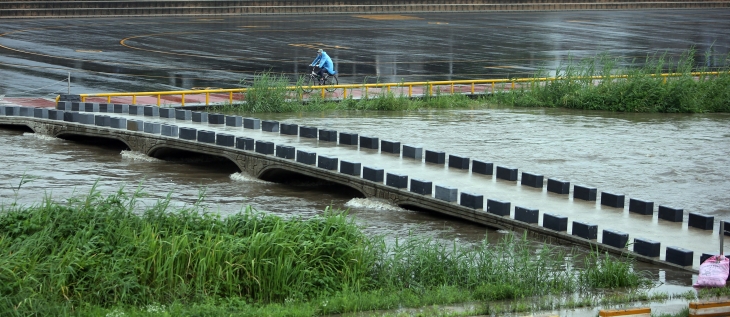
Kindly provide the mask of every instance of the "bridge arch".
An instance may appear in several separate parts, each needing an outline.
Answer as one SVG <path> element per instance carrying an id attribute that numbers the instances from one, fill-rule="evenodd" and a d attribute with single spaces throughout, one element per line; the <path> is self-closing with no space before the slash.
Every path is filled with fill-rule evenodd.
<path id="1" fill-rule="evenodd" d="M 0 127 L 4 129 L 19 131 L 37 133 L 33 126 L 26 124 L 2 124 Z"/>
<path id="2" fill-rule="evenodd" d="M 184 158 L 197 159 L 209 159 L 212 161 L 219 160 L 234 165 L 239 172 L 246 171 L 240 163 L 235 157 L 225 152 L 213 153 L 202 149 L 198 150 L 183 146 L 178 146 L 171 144 L 164 143 L 154 145 L 142 152 L 151 157 L 164 160 L 168 160 L 173 157 L 176 159 Z"/>
<path id="3" fill-rule="evenodd" d="M 54 137 L 62 139 L 85 143 L 90 144 L 100 144 L 108 146 L 112 146 L 125 148 L 128 150 L 132 149 L 129 143 L 124 139 L 119 137 L 113 136 L 102 136 L 98 134 L 92 134 L 80 132 L 72 131 L 60 131 L 53 134 Z"/>
<path id="4" fill-rule="evenodd" d="M 432 216 L 444 218 L 450 218 L 459 219 L 448 215 L 443 213 L 443 210 L 431 204 L 419 202 L 418 200 L 408 199 L 410 200 L 397 201 L 392 202 L 399 207 L 405 209 L 413 211 L 427 213 L 432 215 Z"/>
<path id="5" fill-rule="evenodd" d="M 301 170 L 289 167 L 285 165 L 279 165 L 275 166 L 269 166 L 262 169 L 257 173 L 256 177 L 263 180 L 280 183 L 286 183 L 286 181 L 291 179 L 304 180 L 311 180 L 323 182 L 325 184 L 331 184 L 339 186 L 339 190 L 344 190 L 351 193 L 356 198 L 366 198 L 368 196 L 362 189 L 350 182 L 340 180 L 335 178 L 327 177 L 323 177 L 314 173 L 309 173 L 305 170 Z"/>

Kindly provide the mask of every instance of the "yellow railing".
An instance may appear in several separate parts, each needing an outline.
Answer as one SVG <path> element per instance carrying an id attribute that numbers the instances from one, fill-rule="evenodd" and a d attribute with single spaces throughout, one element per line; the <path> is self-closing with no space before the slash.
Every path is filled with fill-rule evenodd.
<path id="1" fill-rule="evenodd" d="M 348 89 L 361 89 L 363 97 L 367 98 L 369 89 L 386 89 L 389 93 L 393 87 L 407 90 L 407 97 L 413 97 L 413 87 L 424 87 L 424 94 L 434 95 L 434 87 L 448 86 L 448 89 L 437 88 L 439 93 L 449 92 L 453 94 L 455 85 L 470 85 L 470 93 L 475 94 L 475 85 L 490 85 L 493 93 L 497 84 L 509 84 L 509 89 L 515 89 L 517 84 L 528 82 L 546 82 L 564 79 L 560 77 L 547 77 L 539 78 L 531 77 L 529 78 L 465 80 L 409 82 L 393 83 L 358 84 L 346 84 L 330 86 L 289 86 L 285 88 L 290 91 L 297 91 L 303 88 L 310 88 L 319 90 L 322 98 L 326 98 L 326 88 L 343 89 L 342 98 L 347 98 Z M 234 103 L 234 93 L 244 94 L 249 88 L 232 88 L 228 89 L 215 89 L 145 92 L 100 93 L 86 94 L 80 94 L 82 103 L 89 97 L 106 97 L 109 104 L 112 97 L 132 97 L 131 104 L 136 104 L 137 97 L 146 96 L 155 96 L 157 100 L 157 106 L 161 106 L 162 96 L 176 95 L 181 97 L 180 105 L 185 106 L 186 95 L 205 95 L 205 105 L 210 105 L 210 94 L 228 93 L 228 102 Z M 691 76 L 700 76 L 719 75 L 721 72 L 692 72 Z M 591 77 L 571 77 L 577 80 L 601 80 L 605 76 L 593 76 Z M 665 73 L 656 76 L 662 76 L 666 82 L 667 77 L 677 77 L 685 74 L 679 73 Z M 610 78 L 627 78 L 627 75 L 617 75 Z M 57 102 L 61 96 L 56 96 Z M 299 94 L 300 99 L 303 94 Z"/>

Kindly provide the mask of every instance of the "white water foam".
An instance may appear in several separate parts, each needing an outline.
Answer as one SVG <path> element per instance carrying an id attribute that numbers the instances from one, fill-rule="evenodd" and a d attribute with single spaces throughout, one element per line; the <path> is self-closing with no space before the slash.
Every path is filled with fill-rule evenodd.
<path id="1" fill-rule="evenodd" d="M 161 160 L 154 158 L 142 153 L 134 151 L 123 150 L 121 153 L 122 157 L 126 159 L 136 160 L 140 161 L 151 162 L 156 162 Z"/>
<path id="2" fill-rule="evenodd" d="M 58 138 L 51 136 L 38 133 L 29 132 L 25 132 L 24 134 L 23 132 L 23 136 L 32 136 L 38 139 L 48 141 L 55 140 L 59 140 Z"/>
<path id="3" fill-rule="evenodd" d="M 378 199 L 364 198 L 353 198 L 343 206 L 350 208 L 365 209 L 373 210 L 396 211 L 405 211 L 405 209 L 394 205 L 386 201 Z"/>
<path id="4" fill-rule="evenodd" d="M 264 181 L 244 173 L 237 172 L 230 175 L 230 179 L 234 181 L 245 183 L 252 183 L 267 184 L 271 182 Z"/>

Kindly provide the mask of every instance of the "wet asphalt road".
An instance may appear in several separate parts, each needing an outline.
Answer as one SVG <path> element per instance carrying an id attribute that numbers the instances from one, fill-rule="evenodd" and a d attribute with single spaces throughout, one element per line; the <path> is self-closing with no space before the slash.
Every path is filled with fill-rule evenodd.
<path id="1" fill-rule="evenodd" d="M 255 73 L 268 72 L 285 75 L 291 81 L 306 71 L 318 48 L 324 48 L 334 60 L 342 83 L 387 82 L 488 78 L 526 77 L 542 69 L 554 70 L 570 59 L 579 59 L 603 53 L 641 61 L 648 55 L 667 53 L 667 58 L 676 59 L 693 47 L 701 54 L 707 51 L 712 53 L 708 60 L 699 55 L 697 63 L 713 67 L 723 65 L 730 49 L 730 10 L 708 10 L 605 11 L 400 14 L 396 15 L 256 16 L 205 18 L 178 17 L 0 20 L 0 93 L 9 96 L 50 96 L 70 90 L 64 79 L 71 75 L 70 93 L 174 90 L 201 87 L 237 88 L 242 79 L 250 79 Z"/>

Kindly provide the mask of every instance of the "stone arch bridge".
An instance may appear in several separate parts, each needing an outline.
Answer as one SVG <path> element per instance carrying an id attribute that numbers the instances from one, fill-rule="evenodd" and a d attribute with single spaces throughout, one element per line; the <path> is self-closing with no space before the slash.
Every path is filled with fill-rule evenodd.
<path id="1" fill-rule="evenodd" d="M 508 230 L 550 243 L 579 246 L 611 253 L 632 256 L 640 261 L 696 272 L 702 257 L 709 257 L 716 246 L 679 233 L 670 241 L 655 241 L 652 236 L 637 238 L 630 244 L 629 235 L 649 234 L 645 232 L 624 232 L 604 229 L 600 235 L 596 225 L 574 220 L 569 234 L 568 217 L 515 206 L 508 202 L 488 199 L 485 205 L 483 195 L 464 192 L 455 188 L 373 168 L 327 155 L 326 148 L 321 148 L 322 153 L 295 149 L 290 146 L 277 146 L 264 138 L 257 140 L 242 136 L 247 129 L 270 135 L 294 135 L 363 148 L 379 148 L 383 152 L 397 153 L 420 160 L 424 157 L 422 149 L 390 141 L 344 133 L 313 127 L 298 126 L 294 124 L 178 109 L 149 106 L 119 105 L 76 102 L 60 102 L 57 109 L 0 106 L 0 126 L 17 126 L 26 127 L 36 133 L 61 138 L 100 138 L 122 143 L 131 150 L 158 158 L 185 153 L 195 153 L 217 157 L 232 162 L 243 172 L 260 179 L 273 180 L 290 175 L 299 175 L 341 185 L 348 188 L 361 197 L 384 199 L 395 205 L 416 210 L 426 210 L 497 229 Z M 494 174 L 492 164 L 449 155 L 449 168 L 472 168 L 472 172 L 515 181 L 517 171 L 498 166 Z M 575 198 L 595 200 L 596 188 L 579 188 L 576 184 L 573 194 Z M 426 151 L 425 162 L 444 164 L 444 153 Z M 535 180 L 535 187 L 543 187 L 542 176 L 523 173 L 521 182 Z M 554 180 L 548 179 L 548 191 L 564 191 L 565 186 L 556 190 Z M 709 219 L 694 219 L 689 215 L 690 227 Z M 236 132 L 216 131 L 216 126 L 233 128 Z M 585 189 L 588 197 L 579 197 Z M 663 242 L 670 242 L 673 246 L 662 246 Z M 619 200 L 623 209 L 622 195 Z M 696 258 L 695 252 L 703 255 Z M 602 200 L 611 201 L 602 196 Z"/>

